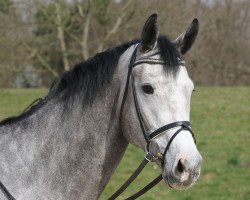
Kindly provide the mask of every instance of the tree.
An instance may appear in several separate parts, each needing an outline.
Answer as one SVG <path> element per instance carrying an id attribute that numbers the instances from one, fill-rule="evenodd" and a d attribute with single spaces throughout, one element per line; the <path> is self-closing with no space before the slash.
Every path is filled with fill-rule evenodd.
<path id="1" fill-rule="evenodd" d="M 23 70 L 26 64 L 27 60 L 27 56 L 28 56 L 20 42 L 21 40 L 25 40 L 24 38 L 28 35 L 24 27 L 23 28 L 23 23 L 20 12 L 19 12 L 18 8 L 14 2 L 10 0 L 0 0 L 0 86 L 15 86 L 15 82 L 12 78 L 18 73 Z"/>
<path id="2" fill-rule="evenodd" d="M 0 12 L 4 13 L 8 13 L 10 9 L 13 4 L 12 0 L 0 0 Z"/>
<path id="3" fill-rule="evenodd" d="M 131 0 L 127 1 L 121 6 L 119 16 L 117 12 L 109 12 L 109 10 L 113 5 L 113 1 L 102 1 L 98 0 L 88 1 L 81 1 L 79 0 L 70 2 L 61 0 L 48 2 L 47 3 L 37 0 L 36 3 L 37 11 L 34 17 L 35 21 L 34 37 L 30 44 L 25 44 L 28 51 L 32 52 L 37 66 L 41 66 L 49 72 L 52 76 L 57 77 L 63 72 L 69 70 L 78 60 L 86 60 L 89 56 L 95 54 L 96 50 L 101 51 L 103 50 L 122 25 L 125 20 L 132 17 L 133 10 Z M 115 19 L 112 15 L 118 15 Z M 98 44 L 96 38 L 100 39 Z M 116 21 L 113 23 L 113 18 Z"/>
<path id="4" fill-rule="evenodd" d="M 14 81 L 9 77 L 15 77 L 28 66 L 34 68 L 34 72 L 42 77 L 44 86 L 50 85 L 51 81 L 60 76 L 64 71 L 68 70 L 77 63 L 85 60 L 97 53 L 109 47 L 140 37 L 140 31 L 145 19 L 155 11 L 160 16 L 158 21 L 161 33 L 166 34 L 173 40 L 182 32 L 196 16 L 200 22 L 200 32 L 191 53 L 185 55 L 188 69 L 196 84 L 212 85 L 250 84 L 250 56 L 250 1 L 244 0 L 239 1 L 231 0 L 210 1 L 194 0 L 187 1 L 179 0 L 168 1 L 162 0 L 155 1 L 151 0 L 124 0 L 120 1 L 108 0 L 22 0 L 15 1 L 6 0 L 0 0 L 0 86 L 12 86 Z"/>

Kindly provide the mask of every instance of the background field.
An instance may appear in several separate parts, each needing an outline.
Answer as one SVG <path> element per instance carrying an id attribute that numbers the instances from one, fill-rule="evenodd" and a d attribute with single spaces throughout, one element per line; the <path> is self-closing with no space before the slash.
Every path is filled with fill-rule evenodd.
<path id="1" fill-rule="evenodd" d="M 235 200 L 235 199 L 246 200 L 250 199 L 250 137 L 249 133 L 250 129 L 250 87 L 198 87 L 196 92 L 193 94 L 191 118 L 194 130 L 196 134 L 198 148 L 203 156 L 203 163 L 201 176 L 196 185 L 190 189 L 185 191 L 175 191 L 167 188 L 165 184 L 161 183 L 140 199 L 144 200 L 155 199 L 159 200 L 168 199 L 174 200 L 181 199 L 188 200 L 192 199 Z M 35 99 L 47 93 L 46 89 L 19 90 L 13 89 L 0 89 L 0 120 L 8 116 L 18 114 Z M 139 164 L 143 156 L 143 152 L 130 145 L 125 156 L 118 168 L 115 174 L 100 199 L 105 199 L 120 186 Z M 134 192 L 153 179 L 159 173 L 159 169 L 153 164 L 149 164 L 143 173 L 131 187 L 126 191 L 121 199 Z"/>

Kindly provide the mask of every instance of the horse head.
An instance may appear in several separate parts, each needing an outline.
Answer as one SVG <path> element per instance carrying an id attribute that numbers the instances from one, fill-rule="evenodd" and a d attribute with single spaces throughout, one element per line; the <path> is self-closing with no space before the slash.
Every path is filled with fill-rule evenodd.
<path id="1" fill-rule="evenodd" d="M 157 15 L 153 14 L 147 20 L 142 31 L 140 43 L 134 48 L 134 52 L 130 61 L 131 69 L 129 76 L 130 84 L 128 87 L 127 103 L 125 103 L 122 116 L 122 123 L 123 133 L 129 142 L 151 153 L 161 169 L 163 178 L 170 187 L 178 189 L 185 189 L 193 185 L 199 176 L 202 158 L 196 146 L 194 135 L 191 129 L 190 120 L 190 106 L 192 93 L 194 89 L 194 85 L 187 72 L 183 56 L 191 47 L 197 35 L 199 26 L 197 18 L 192 23 L 185 32 L 180 35 L 175 41 L 171 41 L 164 36 L 159 35 L 157 23 Z"/>

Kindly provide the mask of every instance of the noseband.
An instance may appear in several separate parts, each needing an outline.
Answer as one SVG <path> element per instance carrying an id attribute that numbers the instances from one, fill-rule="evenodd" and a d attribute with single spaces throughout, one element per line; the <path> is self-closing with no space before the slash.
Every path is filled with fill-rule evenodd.
<path id="1" fill-rule="evenodd" d="M 141 129 L 143 135 L 146 143 L 146 149 L 147 153 L 140 165 L 124 184 L 107 200 L 113 200 L 117 198 L 135 179 L 140 173 L 147 164 L 149 162 L 153 162 L 156 160 L 160 161 L 162 168 L 164 165 L 164 159 L 169 148 L 171 144 L 174 139 L 181 131 L 186 130 L 190 132 L 196 144 L 196 140 L 194 134 L 191 129 L 191 125 L 189 121 L 177 121 L 163 126 L 150 133 L 147 133 L 145 127 L 145 122 L 141 113 L 135 87 L 135 83 L 134 78 L 132 72 L 135 66 L 142 64 L 152 64 L 150 65 L 160 64 L 164 65 L 165 63 L 163 60 L 146 57 L 136 60 L 137 46 L 134 51 L 131 58 L 128 66 L 128 70 L 126 82 L 121 107 L 119 119 L 121 124 L 122 114 L 123 110 L 126 99 L 128 92 L 130 78 L 132 82 L 132 90 L 135 108 L 137 116 Z M 159 152 L 155 155 L 150 151 L 149 147 L 154 138 L 160 135 L 164 132 L 177 127 L 179 127 L 171 137 L 169 140 L 163 153 Z M 138 198 L 152 188 L 157 184 L 164 178 L 160 175 L 139 191 L 125 200 L 132 200 Z M 160 53 L 156 53 L 149 56 L 154 56 Z M 168 180 L 167 178 L 168 185 L 171 187 Z"/>

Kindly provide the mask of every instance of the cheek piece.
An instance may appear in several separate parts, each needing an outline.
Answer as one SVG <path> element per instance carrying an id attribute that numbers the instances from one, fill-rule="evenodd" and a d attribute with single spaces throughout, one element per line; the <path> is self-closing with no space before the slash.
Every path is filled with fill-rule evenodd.
<path id="1" fill-rule="evenodd" d="M 124 184 L 108 199 L 113 200 L 117 198 L 134 180 L 140 173 L 147 164 L 149 162 L 154 162 L 155 160 L 159 160 L 161 164 L 162 168 L 163 168 L 166 155 L 169 148 L 171 144 L 174 139 L 181 131 L 185 130 L 190 132 L 192 136 L 195 144 L 196 140 L 194 134 L 191 129 L 191 125 L 189 121 L 177 121 L 163 126 L 157 129 L 151 133 L 146 133 L 145 125 L 146 125 L 141 113 L 137 96 L 135 87 L 135 83 L 134 78 L 131 72 L 135 66 L 145 63 L 153 65 L 156 64 L 160 64 L 164 65 L 165 63 L 163 60 L 146 57 L 136 60 L 137 46 L 132 55 L 128 68 L 127 78 L 122 101 L 119 119 L 121 125 L 122 119 L 122 113 L 128 92 L 130 78 L 132 82 L 132 90 L 135 108 L 137 116 L 141 129 L 143 135 L 146 143 L 146 155 L 140 165 Z M 149 147 L 152 140 L 156 137 L 164 132 L 176 127 L 180 127 L 171 137 L 168 142 L 166 147 L 163 153 L 159 152 L 155 154 L 151 153 Z M 133 195 L 125 199 L 130 200 L 136 199 L 145 193 L 152 188 L 157 184 L 164 178 L 160 175 L 139 191 Z M 155 55 L 159 54 L 159 52 L 150 55 L 151 57 Z M 168 180 L 167 181 L 169 186 L 171 187 Z"/>

